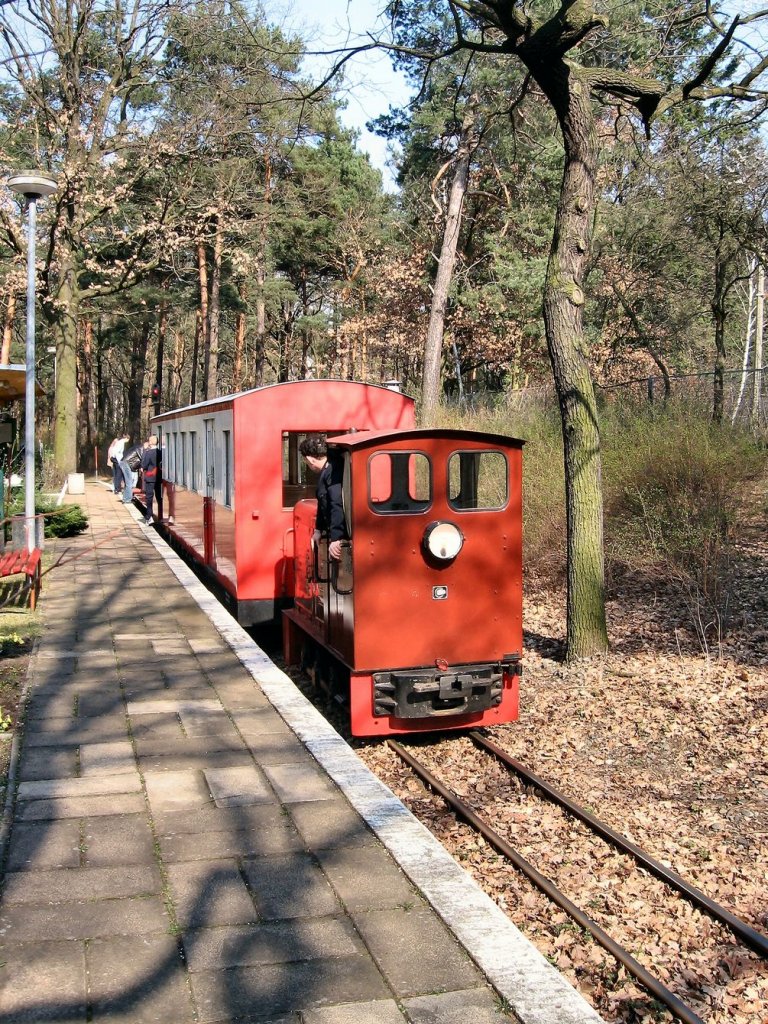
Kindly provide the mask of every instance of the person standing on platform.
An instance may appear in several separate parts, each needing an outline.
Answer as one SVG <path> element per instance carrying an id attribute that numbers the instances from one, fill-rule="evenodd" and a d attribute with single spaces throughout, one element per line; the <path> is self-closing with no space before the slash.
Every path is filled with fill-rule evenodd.
<path id="1" fill-rule="evenodd" d="M 107 458 L 112 468 L 113 476 L 113 490 L 115 495 L 119 496 L 121 490 L 124 482 L 123 474 L 120 465 L 129 436 L 125 433 L 113 439 L 108 449 Z"/>
<path id="2" fill-rule="evenodd" d="M 124 477 L 123 497 L 122 499 L 124 504 L 128 504 L 132 503 L 133 495 L 133 491 L 138 478 L 138 470 L 140 466 L 143 450 L 143 445 L 134 445 L 124 453 L 122 461 L 120 463 L 120 468 Z"/>
<path id="3" fill-rule="evenodd" d="M 151 525 L 153 521 L 152 514 L 152 505 L 154 497 L 157 493 L 158 513 L 158 520 L 161 515 L 161 505 L 160 492 L 157 488 L 160 482 L 159 478 L 160 468 L 160 450 L 158 446 L 158 436 L 153 434 L 148 439 L 144 446 L 141 462 L 142 477 L 146 511 L 144 521 L 146 525 Z"/>

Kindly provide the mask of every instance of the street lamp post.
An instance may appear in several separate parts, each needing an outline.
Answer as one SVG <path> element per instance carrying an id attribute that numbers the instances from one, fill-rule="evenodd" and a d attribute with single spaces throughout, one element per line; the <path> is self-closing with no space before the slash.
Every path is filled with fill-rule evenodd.
<path id="1" fill-rule="evenodd" d="M 25 442 L 25 528 L 28 550 L 32 551 L 36 546 L 35 513 L 35 298 L 35 244 L 37 199 L 53 194 L 57 186 L 56 180 L 46 174 L 34 171 L 23 171 L 9 177 L 7 184 L 12 190 L 25 196 L 28 202 L 27 296 L 26 317 Z"/>

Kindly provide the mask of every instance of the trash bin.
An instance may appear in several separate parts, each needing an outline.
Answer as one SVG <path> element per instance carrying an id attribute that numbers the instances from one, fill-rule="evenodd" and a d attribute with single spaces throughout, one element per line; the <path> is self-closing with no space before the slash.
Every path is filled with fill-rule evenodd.
<path id="1" fill-rule="evenodd" d="M 84 474 L 80 473 L 69 473 L 67 480 L 67 490 L 69 494 L 77 495 L 81 495 L 85 493 Z"/>

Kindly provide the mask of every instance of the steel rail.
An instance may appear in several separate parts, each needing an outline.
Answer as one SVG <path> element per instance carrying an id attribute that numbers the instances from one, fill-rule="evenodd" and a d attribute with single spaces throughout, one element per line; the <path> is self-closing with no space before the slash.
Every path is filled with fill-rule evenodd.
<path id="1" fill-rule="evenodd" d="M 563 793 L 536 775 L 492 741 L 473 730 L 469 735 L 476 744 L 494 755 L 524 780 L 539 789 L 550 799 L 617 848 L 630 855 L 653 875 L 676 890 L 697 907 L 726 926 L 751 949 L 764 958 L 768 958 L 768 937 L 752 928 L 738 917 L 711 899 L 675 872 L 647 854 L 642 849 L 571 800 Z"/>
<path id="2" fill-rule="evenodd" d="M 675 1017 L 686 1024 L 704 1024 L 703 1020 L 653 975 L 594 921 L 560 891 L 555 885 L 528 862 L 504 839 L 499 835 L 467 804 L 446 787 L 426 768 L 398 743 L 387 739 L 388 744 L 414 771 L 423 780 L 463 818 L 482 835 L 539 889 L 570 916 L 583 929 L 627 969 L 652 995 L 666 1006 Z"/>

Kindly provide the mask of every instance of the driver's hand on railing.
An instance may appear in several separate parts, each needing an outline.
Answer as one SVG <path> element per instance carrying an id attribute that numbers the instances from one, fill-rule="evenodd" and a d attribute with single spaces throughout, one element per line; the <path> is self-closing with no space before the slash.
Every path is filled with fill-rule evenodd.
<path id="1" fill-rule="evenodd" d="M 337 562 L 341 559 L 342 545 L 342 540 L 335 540 L 330 542 L 328 549 L 329 557 Z"/>

